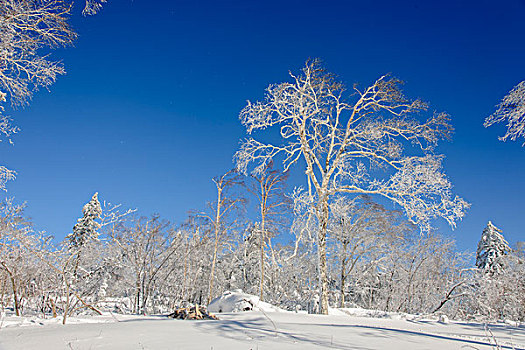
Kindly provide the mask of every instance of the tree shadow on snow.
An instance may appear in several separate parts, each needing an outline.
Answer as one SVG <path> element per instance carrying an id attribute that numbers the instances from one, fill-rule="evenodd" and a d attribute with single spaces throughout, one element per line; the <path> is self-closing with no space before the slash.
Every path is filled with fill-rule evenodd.
<path id="1" fill-rule="evenodd" d="M 308 343 L 308 345 L 315 345 L 323 348 L 344 349 L 369 350 L 370 348 L 360 347 L 346 343 L 344 344 L 337 341 L 329 334 L 315 334 L 293 330 L 288 330 L 280 329 L 279 324 L 276 329 L 269 320 L 263 317 L 255 317 L 255 318 L 240 320 L 222 320 L 196 323 L 197 327 L 205 329 L 208 332 L 214 332 L 223 337 L 247 342 L 251 343 L 259 341 L 273 341 L 282 344 L 285 342 L 292 344 Z"/>
<path id="2" fill-rule="evenodd" d="M 488 341 L 484 341 L 472 339 L 460 338 L 463 335 L 456 335 L 458 336 L 441 334 L 429 333 L 422 331 L 403 330 L 403 329 L 390 328 L 382 326 L 351 325 L 329 324 L 319 324 L 316 326 L 324 326 L 341 328 L 360 328 L 378 331 L 383 331 L 385 337 L 391 337 L 396 334 L 403 334 L 416 336 L 421 337 L 419 336 L 430 338 L 453 341 L 463 343 L 493 347 L 493 345 Z M 525 348 L 514 345 L 512 346 L 499 344 L 501 349 L 521 350 L 525 350 Z M 370 336 L 376 337 L 379 335 L 374 332 L 369 332 Z M 464 336 L 474 336 L 471 334 L 467 334 Z M 483 325 L 479 326 L 484 331 Z M 469 326 L 473 326 L 470 324 L 464 324 Z"/>

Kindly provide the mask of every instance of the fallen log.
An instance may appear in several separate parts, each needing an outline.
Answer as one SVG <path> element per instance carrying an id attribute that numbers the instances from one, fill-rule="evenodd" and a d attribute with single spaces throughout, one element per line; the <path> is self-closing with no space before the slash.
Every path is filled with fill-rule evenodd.
<path id="1" fill-rule="evenodd" d="M 191 320 L 219 320 L 213 313 L 208 313 L 207 309 L 203 306 L 196 305 L 192 306 L 183 308 L 178 308 L 171 314 L 167 315 L 167 317 L 176 319 Z"/>

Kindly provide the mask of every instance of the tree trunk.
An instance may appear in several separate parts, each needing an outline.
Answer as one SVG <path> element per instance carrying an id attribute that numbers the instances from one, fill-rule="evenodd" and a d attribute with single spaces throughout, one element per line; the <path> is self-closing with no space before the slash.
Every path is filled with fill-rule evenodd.
<path id="1" fill-rule="evenodd" d="M 10 280 L 12 288 L 14 305 L 15 312 L 16 316 L 20 316 L 20 307 L 19 303 L 18 294 L 15 277 L 14 273 L 8 267 L 4 262 L 0 262 L 0 263 L 5 271 L 7 272 L 9 280 Z"/>
<path id="2" fill-rule="evenodd" d="M 320 313 L 326 315 L 328 314 L 328 283 L 327 272 L 326 249 L 326 237 L 320 233 L 319 236 L 318 257 L 319 261 L 319 268 L 320 298 Z"/>
<path id="3" fill-rule="evenodd" d="M 2 287 L 0 291 L 0 301 L 1 311 L 4 311 L 5 307 L 4 301 L 4 297 L 7 289 L 7 278 L 4 278 L 2 281 Z"/>
<path id="4" fill-rule="evenodd" d="M 263 295 L 264 281 L 265 273 L 264 258 L 265 236 L 265 231 L 264 214 L 261 221 L 261 225 L 260 230 L 261 228 L 260 237 L 260 283 L 259 292 L 259 297 L 260 301 L 263 301 Z"/>
<path id="5" fill-rule="evenodd" d="M 64 307 L 64 312 L 62 322 L 65 326 L 66 323 L 69 311 L 70 303 L 70 289 L 69 284 L 66 283 L 66 299 Z M 64 278 L 65 280 L 65 275 Z"/>
<path id="6" fill-rule="evenodd" d="M 142 277 L 141 286 L 141 307 L 140 311 L 142 315 L 146 315 L 146 306 L 147 300 L 149 296 L 148 293 L 145 278 L 146 280 L 146 273 L 144 273 Z"/>
<path id="7" fill-rule="evenodd" d="M 343 252 L 343 256 L 341 260 L 340 280 L 340 290 L 341 294 L 340 307 L 343 308 L 345 307 L 345 294 L 346 274 L 346 264 L 347 260 L 346 255 L 347 242 L 345 241 L 343 244 L 342 250 Z"/>
<path id="8" fill-rule="evenodd" d="M 222 188 L 217 186 L 218 190 L 217 199 L 216 215 L 214 225 L 215 235 L 214 250 L 212 263 L 209 282 L 208 298 L 207 303 L 210 304 L 213 296 L 213 285 L 214 275 L 218 251 L 219 235 L 222 205 Z"/>
<path id="9" fill-rule="evenodd" d="M 218 243 L 218 237 L 217 228 L 216 230 L 215 239 L 214 250 L 211 269 L 209 281 L 208 295 L 207 304 L 209 305 L 211 302 L 213 295 L 213 285 L 214 275 L 217 257 Z"/>
<path id="10" fill-rule="evenodd" d="M 51 304 L 53 318 L 56 318 L 57 317 L 56 306 L 56 305 L 52 298 L 50 296 L 49 301 Z"/>
<path id="11" fill-rule="evenodd" d="M 141 293 L 140 278 L 140 273 L 135 277 L 137 277 L 136 282 L 136 299 L 134 305 L 134 312 L 135 314 L 139 314 L 140 312 L 140 297 Z"/>
<path id="12" fill-rule="evenodd" d="M 320 201 L 322 201 L 320 204 L 321 208 L 319 218 L 318 245 L 319 273 L 320 295 L 320 313 L 326 315 L 328 314 L 328 299 L 328 271 L 326 251 L 326 238 L 328 221 L 329 215 L 328 204 L 325 198 L 321 197 Z"/>
<path id="13" fill-rule="evenodd" d="M 17 290 L 16 283 L 16 282 L 13 276 L 11 275 L 10 274 L 10 278 L 12 286 L 14 303 L 15 312 L 16 316 L 20 316 L 20 308 Z"/>

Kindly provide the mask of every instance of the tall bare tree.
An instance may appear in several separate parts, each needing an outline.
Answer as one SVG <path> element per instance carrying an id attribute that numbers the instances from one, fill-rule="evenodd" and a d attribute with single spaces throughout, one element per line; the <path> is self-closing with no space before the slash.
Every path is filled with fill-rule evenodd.
<path id="1" fill-rule="evenodd" d="M 207 303 L 210 303 L 213 297 L 213 291 L 215 274 L 215 270 L 217 262 L 217 258 L 221 243 L 227 233 L 227 227 L 226 218 L 230 213 L 239 208 L 245 203 L 245 199 L 239 196 L 236 196 L 231 193 L 235 186 L 243 184 L 243 179 L 235 170 L 231 170 L 220 176 L 212 178 L 217 190 L 217 198 L 215 204 L 211 203 L 209 213 L 202 213 L 199 215 L 206 218 L 213 224 L 213 251 L 210 272 Z"/>
<path id="2" fill-rule="evenodd" d="M 263 171 L 252 176 L 256 184 L 250 191 L 257 197 L 258 201 L 260 221 L 258 225 L 258 230 L 260 245 L 260 274 L 259 297 L 263 301 L 263 294 L 265 275 L 265 249 L 268 246 L 272 252 L 272 230 L 274 235 L 280 220 L 278 220 L 284 218 L 282 214 L 290 203 L 289 199 L 284 195 L 285 191 L 285 182 L 288 177 L 288 172 L 283 172 L 273 169 L 273 164 L 271 161 Z M 276 261 L 274 257 L 272 261 Z"/>
<path id="3" fill-rule="evenodd" d="M 309 194 L 318 224 L 317 235 L 317 248 L 319 260 L 320 299 L 322 313 L 328 313 L 328 286 L 326 254 L 326 240 L 328 221 L 330 215 L 329 202 L 337 193 L 379 195 L 389 199 L 403 208 L 409 219 L 424 229 L 430 229 L 430 220 L 436 217 L 443 217 L 452 227 L 463 215 L 469 204 L 451 193 L 452 186 L 441 169 L 442 156 L 433 154 L 434 147 L 440 139 L 449 139 L 452 130 L 447 113 L 434 113 L 423 123 L 414 117 L 428 106 L 420 100 L 411 101 L 404 97 L 399 87 L 402 82 L 387 75 L 380 78 L 364 90 L 355 86 L 350 97 L 344 86 L 322 67 L 318 60 L 307 62 L 299 75 L 290 74 L 293 81 L 269 85 L 264 102 L 249 103 L 240 113 L 240 119 L 249 134 L 255 131 L 279 125 L 283 144 L 262 143 L 252 138 L 245 139 L 235 157 L 238 170 L 246 173 L 250 164 L 255 163 L 254 174 L 260 174 L 268 163 L 279 155 L 283 155 L 283 166 L 285 171 L 300 160 L 304 162 Z M 411 150 L 405 153 L 404 147 L 413 145 Z M 413 155 L 415 150 L 419 150 L 421 155 Z"/>

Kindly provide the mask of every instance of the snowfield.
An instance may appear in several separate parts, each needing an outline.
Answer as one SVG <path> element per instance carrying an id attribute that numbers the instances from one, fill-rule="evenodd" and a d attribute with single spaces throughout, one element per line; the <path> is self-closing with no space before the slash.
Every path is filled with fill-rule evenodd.
<path id="1" fill-rule="evenodd" d="M 219 321 L 187 321 L 170 319 L 160 316 L 129 316 L 110 314 L 86 318 L 72 318 L 67 326 L 61 325 L 57 319 L 45 320 L 11 317 L 4 317 L 0 331 L 0 350 L 20 349 L 158 349 L 308 349 L 437 349 L 495 349 L 494 340 L 504 349 L 525 349 L 525 326 L 505 324 L 490 324 L 488 333 L 483 324 L 457 322 L 441 323 L 436 320 L 429 320 L 384 314 L 379 318 L 370 317 L 370 313 L 351 309 L 332 310 L 340 314 L 327 316 L 288 312 L 268 312 L 264 310 L 221 314 Z"/>

